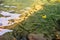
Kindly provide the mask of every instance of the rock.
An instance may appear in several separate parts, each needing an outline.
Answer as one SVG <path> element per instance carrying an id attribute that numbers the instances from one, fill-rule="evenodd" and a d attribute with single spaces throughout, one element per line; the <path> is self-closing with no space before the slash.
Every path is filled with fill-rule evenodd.
<path id="1" fill-rule="evenodd" d="M 28 36 L 29 40 L 46 40 L 43 36 L 43 34 L 29 34 Z"/>
<path id="2" fill-rule="evenodd" d="M 0 36 L 1 36 L 8 32 L 12 32 L 14 30 L 5 29 L 1 29 L 0 27 Z"/>

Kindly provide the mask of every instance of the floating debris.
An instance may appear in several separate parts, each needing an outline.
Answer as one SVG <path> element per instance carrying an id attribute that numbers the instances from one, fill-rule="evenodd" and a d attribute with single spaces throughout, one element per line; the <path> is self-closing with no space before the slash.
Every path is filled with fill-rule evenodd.
<path id="1" fill-rule="evenodd" d="M 20 16 L 19 18 L 20 14 L 12 14 L 11 17 L 11 19 L 16 19 L 20 18 Z"/>
<path id="2" fill-rule="evenodd" d="M 8 17 L 0 17 L 0 27 L 4 26 L 8 26 L 14 24 L 14 22 L 10 23 L 9 24 L 9 20 L 14 19 L 12 20 L 19 19 L 21 14 L 16 14 L 18 13 L 13 14 L 8 12 L 2 11 L 0 14 L 4 16 L 10 16 Z"/>
<path id="3" fill-rule="evenodd" d="M 10 8 L 10 6 L 6 5 L 3 7 Z"/>
<path id="4" fill-rule="evenodd" d="M 2 11 L 0 14 L 4 16 L 10 16 L 12 15 L 8 12 Z"/>
<path id="5" fill-rule="evenodd" d="M 7 18 L 1 17 L 0 20 L 0 24 L 3 24 L 1 25 L 0 26 L 0 27 L 5 26 L 9 26 L 8 22 L 9 23 L 8 19 L 9 20 L 12 18 Z"/>
<path id="6" fill-rule="evenodd" d="M 15 10 L 10 10 L 9 13 L 15 13 Z"/>
<path id="7" fill-rule="evenodd" d="M 10 8 L 18 8 L 15 6 L 10 6 Z"/>
<path id="8" fill-rule="evenodd" d="M 8 32 L 12 32 L 14 30 L 4 29 L 0 29 L 0 36 L 1 36 Z"/>
<path id="9" fill-rule="evenodd" d="M 8 12 L 2 11 L 0 14 L 4 16 L 8 16 L 12 18 L 13 20 L 13 17 L 16 18 L 14 17 L 18 18 L 21 14 L 14 13 L 14 14 Z"/>
<path id="10" fill-rule="evenodd" d="M 0 6 L 4 6 L 4 4 L 0 4 Z"/>
<path id="11" fill-rule="evenodd" d="M 24 8 L 27 9 L 32 9 L 30 7 L 26 7 L 28 8 Z"/>
<path id="12" fill-rule="evenodd" d="M 23 9 L 19 11 L 21 12 L 19 13 L 24 13 L 26 11 Z"/>

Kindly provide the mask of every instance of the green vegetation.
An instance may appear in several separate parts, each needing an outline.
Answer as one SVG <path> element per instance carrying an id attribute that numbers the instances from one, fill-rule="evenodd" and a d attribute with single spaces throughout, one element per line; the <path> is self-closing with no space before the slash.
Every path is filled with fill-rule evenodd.
<path id="1" fill-rule="evenodd" d="M 52 2 L 50 1 L 49 2 L 46 0 L 46 2 L 45 5 L 43 5 L 44 6 L 44 9 L 43 10 L 39 10 L 38 12 L 35 12 L 33 15 L 29 16 L 29 18 L 24 21 L 22 23 L 17 24 L 17 26 L 15 28 L 13 28 L 14 31 L 12 32 L 13 35 L 18 40 L 22 37 L 30 33 L 43 33 L 44 34 L 44 33 L 47 34 L 48 38 L 51 37 L 52 38 L 52 36 L 54 36 L 55 31 L 56 31 L 55 27 L 58 27 L 56 21 L 59 19 L 60 19 L 60 3 L 57 3 L 57 2 Z M 32 5 L 33 1 L 31 2 L 31 0 L 24 1 L 24 0 L 18 0 L 16 1 L 16 0 L 14 0 L 11 2 L 11 0 L 8 0 L 5 2 L 6 5 L 11 5 L 12 4 L 12 5 L 16 5 L 17 6 L 17 9 L 14 9 L 18 11 L 19 10 Z M 46 15 L 46 18 L 42 18 L 43 15 Z M 44 3 L 45 1 L 44 0 L 42 1 Z M 9 8 L 10 10 L 11 8 Z M 19 9 L 17 10 L 17 9 Z M 7 9 L 8 10 L 8 9 Z"/>
<path id="2" fill-rule="evenodd" d="M 60 11 L 59 10 L 60 10 L 60 3 L 54 3 L 54 4 L 46 4 L 44 5 L 44 9 L 43 10 L 40 10 L 38 12 L 36 12 L 32 15 L 29 18 L 24 21 L 21 24 L 18 24 L 18 26 L 16 28 L 14 28 L 15 31 L 14 32 L 17 32 L 15 35 L 16 37 L 20 37 L 18 35 L 20 35 L 20 34 L 27 34 L 27 31 L 28 33 L 43 33 L 43 34 L 47 34 L 48 38 L 51 37 L 52 38 L 52 36 L 54 36 L 54 34 L 56 30 L 55 27 L 58 27 L 56 21 L 59 19 L 60 19 Z M 44 19 L 44 18 L 42 18 L 42 15 L 46 15 L 46 18 Z M 21 27 L 24 27 L 24 28 L 21 28 Z M 26 29 L 26 32 L 25 32 L 25 29 Z M 21 31 L 21 29 L 23 30 Z M 26 28 L 24 29 L 24 28 Z M 23 32 L 21 33 L 21 32 Z M 17 35 L 17 34 L 19 34 Z"/>

